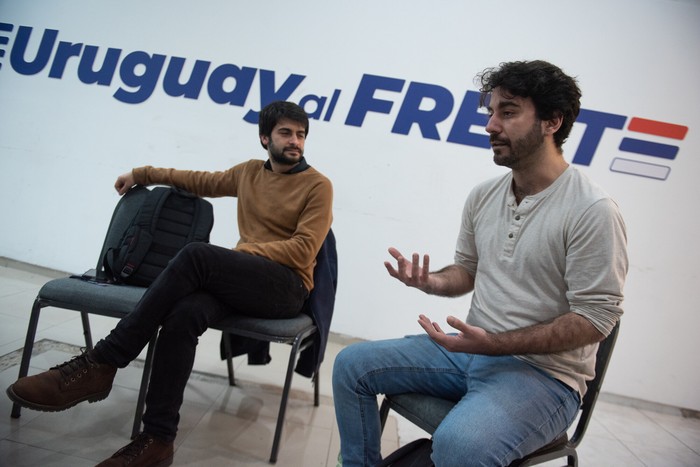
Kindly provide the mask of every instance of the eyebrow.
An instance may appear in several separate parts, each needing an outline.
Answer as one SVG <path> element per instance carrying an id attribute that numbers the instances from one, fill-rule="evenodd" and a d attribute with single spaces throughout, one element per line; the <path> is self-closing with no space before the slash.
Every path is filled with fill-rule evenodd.
<path id="1" fill-rule="evenodd" d="M 521 108 L 522 106 L 514 100 L 510 99 L 506 100 L 502 100 L 497 106 L 499 110 L 509 107 Z M 493 108 L 490 104 L 486 109 L 493 112 Z"/>
<path id="2" fill-rule="evenodd" d="M 280 130 L 297 131 L 305 131 L 303 127 L 298 129 L 293 129 L 294 125 L 277 125 L 277 128 Z"/>
<path id="3" fill-rule="evenodd" d="M 276 131 L 280 132 L 281 133 L 294 133 L 298 136 L 303 136 L 305 137 L 307 133 L 304 129 L 293 130 L 291 127 L 287 126 L 279 126 Z"/>

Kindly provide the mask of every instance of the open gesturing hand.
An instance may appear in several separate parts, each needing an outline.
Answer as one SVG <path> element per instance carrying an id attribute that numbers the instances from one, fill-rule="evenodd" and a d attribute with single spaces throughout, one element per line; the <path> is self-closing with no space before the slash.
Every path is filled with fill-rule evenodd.
<path id="1" fill-rule="evenodd" d="M 421 314 L 418 321 L 420 325 L 433 340 L 450 352 L 462 352 L 476 354 L 494 354 L 492 336 L 481 328 L 467 324 L 453 316 L 450 316 L 446 319 L 448 324 L 459 331 L 457 334 L 448 334 L 443 331 L 438 323 L 432 321 L 426 316 Z"/>
<path id="2" fill-rule="evenodd" d="M 414 287 L 426 292 L 430 291 L 429 262 L 429 255 L 423 255 L 422 267 L 420 263 L 420 255 L 417 253 L 413 253 L 410 263 L 396 248 L 391 247 L 388 251 L 391 256 L 397 261 L 397 266 L 395 269 L 390 261 L 385 261 L 384 264 L 390 275 L 403 283 L 407 286 Z"/>

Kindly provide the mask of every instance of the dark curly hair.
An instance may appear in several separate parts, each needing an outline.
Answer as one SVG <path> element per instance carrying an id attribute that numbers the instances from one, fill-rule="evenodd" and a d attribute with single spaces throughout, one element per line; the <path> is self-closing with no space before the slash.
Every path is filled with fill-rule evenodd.
<path id="1" fill-rule="evenodd" d="M 302 124 L 305 128 L 305 135 L 308 135 L 309 129 L 309 120 L 306 112 L 301 107 L 294 103 L 285 101 L 274 101 L 263 108 L 259 114 L 259 135 L 270 137 L 273 129 L 280 119 L 288 119 Z M 267 146 L 261 143 L 266 150 Z"/>
<path id="2" fill-rule="evenodd" d="M 557 147 L 561 147 L 568 137 L 574 122 L 579 114 L 581 93 L 576 80 L 566 74 L 557 66 L 542 60 L 534 61 L 520 61 L 501 63 L 498 68 L 488 68 L 477 75 L 476 81 L 480 88 L 481 96 L 480 103 L 482 107 L 494 89 L 499 87 L 509 95 L 532 99 L 539 119 L 546 120 L 559 116 L 563 117 L 562 125 L 554 135 L 554 141 Z"/>

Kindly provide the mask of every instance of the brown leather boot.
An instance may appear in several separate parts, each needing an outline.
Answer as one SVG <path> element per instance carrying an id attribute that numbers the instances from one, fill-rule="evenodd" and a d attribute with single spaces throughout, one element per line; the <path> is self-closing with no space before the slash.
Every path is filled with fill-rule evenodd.
<path id="1" fill-rule="evenodd" d="M 7 388 L 7 395 L 13 401 L 27 408 L 42 411 L 61 411 L 69 408 L 83 401 L 95 402 L 106 398 L 110 392 L 117 368 L 106 364 L 99 364 L 95 362 L 90 352 L 85 352 L 69 361 L 40 374 L 21 378 Z"/>
<path id="2" fill-rule="evenodd" d="M 173 442 L 165 442 L 157 439 L 146 433 L 140 433 L 133 441 L 116 452 L 113 456 L 97 465 L 96 467 L 117 467 L 121 466 L 138 467 L 165 467 L 172 464 L 174 455 L 174 447 Z"/>

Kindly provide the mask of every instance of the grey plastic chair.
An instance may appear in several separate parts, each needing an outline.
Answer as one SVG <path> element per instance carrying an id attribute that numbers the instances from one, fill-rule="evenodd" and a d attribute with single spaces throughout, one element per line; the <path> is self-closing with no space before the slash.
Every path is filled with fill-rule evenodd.
<path id="1" fill-rule="evenodd" d="M 578 467 L 578 456 L 576 450 L 583 438 L 592 415 L 616 341 L 620 326 L 619 321 L 607 338 L 600 342 L 596 357 L 595 378 L 587 383 L 588 388 L 581 405 L 580 414 L 575 430 L 570 439 L 566 433 L 534 452 L 511 464 L 511 466 L 530 466 L 557 459 L 567 457 L 567 466 Z M 386 395 L 380 409 L 380 416 L 383 430 L 389 410 L 393 410 L 425 431 L 432 435 L 442 420 L 457 402 L 426 395 L 409 393 L 411 394 Z"/>
<path id="2" fill-rule="evenodd" d="M 269 342 L 282 343 L 291 345 L 288 363 L 269 461 L 274 464 L 277 460 L 286 411 L 295 365 L 301 351 L 312 345 L 312 338 L 319 331 L 310 316 L 302 313 L 296 317 L 289 319 L 260 319 L 241 316 L 231 316 L 212 327 L 221 330 L 225 334 L 231 334 Z M 234 372 L 230 350 L 230 340 L 224 336 L 227 353 L 227 363 L 229 382 L 230 386 L 235 386 Z M 314 393 L 314 406 L 319 407 L 319 377 L 317 368 L 313 377 Z"/>
<path id="3" fill-rule="evenodd" d="M 231 315 L 212 325 L 211 329 L 222 330 L 229 384 L 235 387 L 235 381 L 229 335 L 240 336 L 266 342 L 287 344 L 291 346 L 269 462 L 274 464 L 277 460 L 292 379 L 301 352 L 317 344 L 320 337 L 319 328 L 310 315 L 315 315 L 308 304 L 313 303 L 314 294 L 324 293 L 328 300 L 322 304 L 326 309 L 318 311 L 326 316 L 325 326 L 329 327 L 333 311 L 337 281 L 337 253 L 334 232 L 330 230 L 319 252 L 314 277 L 315 287 L 307 301 L 304 311 L 294 318 L 286 319 L 266 319 L 237 315 Z M 321 346 L 314 350 L 321 355 L 317 358 L 312 358 L 314 367 L 312 371 L 314 390 L 314 406 L 319 407 L 319 373 L 325 347 Z M 139 400 L 144 399 L 147 388 L 148 378 L 144 375 Z M 152 366 L 148 365 L 148 373 Z"/>
<path id="4" fill-rule="evenodd" d="M 19 371 L 19 377 L 27 376 L 41 310 L 46 307 L 54 307 L 78 311 L 81 317 L 86 348 L 93 349 L 93 343 L 89 321 L 89 314 L 121 318 L 132 311 L 147 288 L 128 285 L 119 285 L 109 284 L 85 277 L 73 276 L 50 280 L 39 291 L 32 308 Z M 136 186 L 122 197 L 115 208 L 95 270 L 95 277 L 103 277 L 105 271 L 101 261 L 109 245 L 117 244 L 137 212 L 149 190 L 144 187 Z M 132 435 L 137 435 L 140 421 L 140 414 L 144 409 L 145 393 L 138 399 Z M 151 358 L 153 354 L 156 335 L 148 344 L 145 377 L 150 371 Z M 11 413 L 12 418 L 19 418 L 21 414 L 21 405 L 14 403 Z"/>
<path id="5" fill-rule="evenodd" d="M 27 376 L 40 313 L 44 307 L 56 307 L 80 312 L 87 350 L 94 348 L 89 321 L 89 314 L 101 315 L 120 319 L 133 310 L 147 289 L 139 286 L 110 284 L 99 281 L 105 275 L 102 260 L 109 245 L 116 244 L 137 212 L 148 192 L 147 188 L 138 186 L 133 188 L 120 199 L 114 211 L 95 271 L 98 280 L 90 279 L 86 276 L 74 276 L 50 280 L 40 290 L 33 304 L 20 366 L 19 377 Z M 270 462 L 276 462 L 294 367 L 301 352 L 314 344 L 313 338 L 319 331 L 310 315 L 302 313 L 293 319 L 269 320 L 233 315 L 211 327 L 227 334 L 233 334 L 269 342 L 286 343 L 291 345 L 290 355 L 272 448 Z M 148 344 L 131 435 L 133 439 L 140 431 L 145 402 L 157 337 L 156 332 Z M 334 234 L 330 231 L 324 245 L 334 262 L 333 267 L 337 275 L 337 257 Z M 314 405 L 319 406 L 319 367 L 314 368 Z M 235 385 L 231 352 L 227 347 L 227 360 L 229 383 Z M 11 416 L 18 419 L 21 414 L 21 405 L 14 403 Z M 331 294 L 335 295 L 335 283 Z M 225 337 L 224 341 L 227 345 L 229 340 Z"/>

